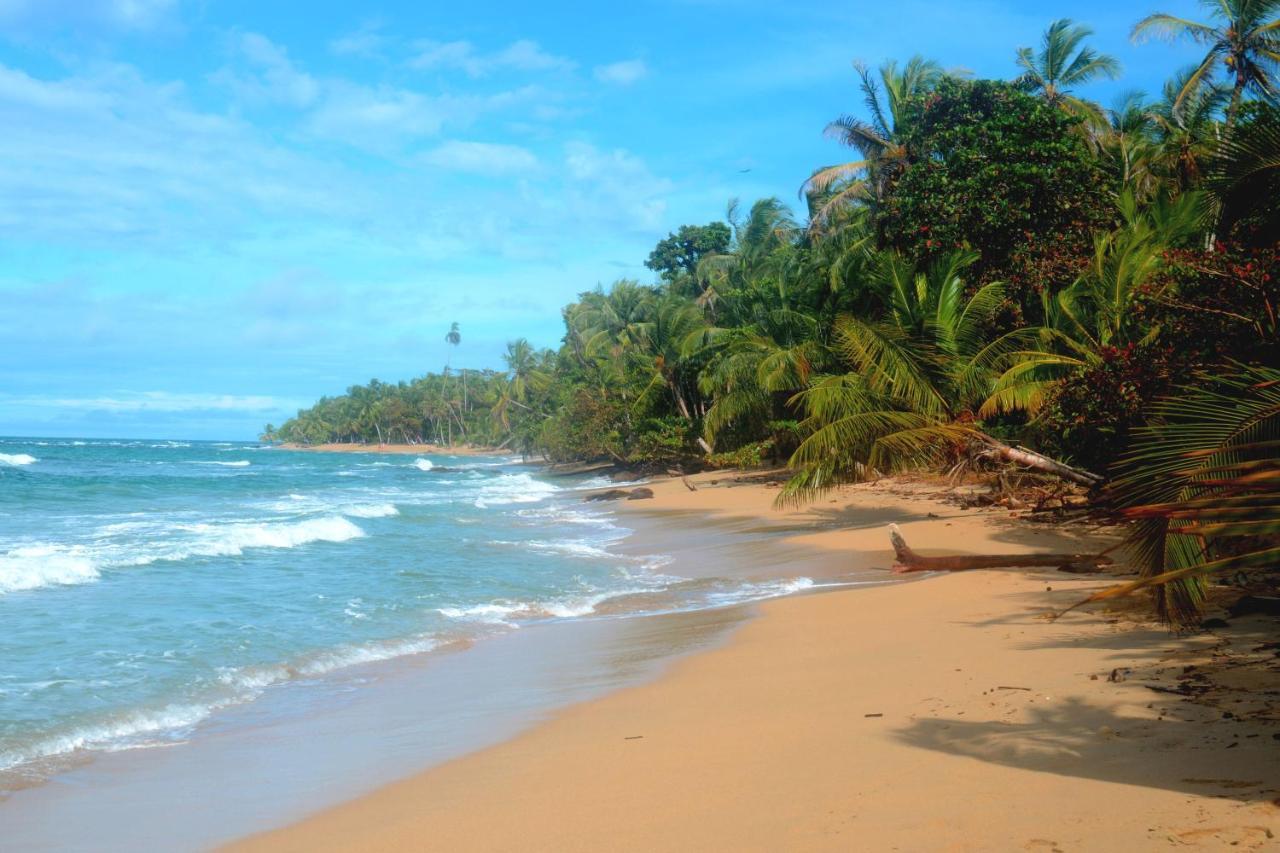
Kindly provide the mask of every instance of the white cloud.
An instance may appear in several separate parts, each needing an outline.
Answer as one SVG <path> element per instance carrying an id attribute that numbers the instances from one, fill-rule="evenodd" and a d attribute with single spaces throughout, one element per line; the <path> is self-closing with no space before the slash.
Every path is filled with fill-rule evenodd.
<path id="1" fill-rule="evenodd" d="M 593 72 L 596 79 L 607 83 L 619 85 L 631 85 L 648 75 L 648 69 L 646 63 L 638 58 L 594 67 Z"/>
<path id="2" fill-rule="evenodd" d="M 49 397 L 5 398 L 8 406 L 53 409 L 71 409 L 79 411 L 137 412 L 141 411 L 164 412 L 229 411 L 252 412 L 270 412 L 306 405 L 299 401 L 263 395 L 244 395 L 197 393 L 175 393 L 160 391 L 121 391 L 112 396 L 72 397 Z"/>
<path id="3" fill-rule="evenodd" d="M 338 81 L 331 86 L 323 101 L 308 119 L 307 126 L 312 133 L 341 140 L 353 145 L 378 150 L 397 146 L 408 138 L 431 136 L 439 133 L 450 111 L 448 103 L 408 90 L 389 87 L 372 88 Z"/>
<path id="4" fill-rule="evenodd" d="M 513 145 L 466 141 L 449 141 L 421 155 L 421 160 L 429 165 L 450 170 L 490 175 L 500 175 L 530 172 L 538 167 L 537 157 L 525 148 Z"/>
<path id="5" fill-rule="evenodd" d="M 588 221 L 594 220 L 630 230 L 653 230 L 661 227 L 666 211 L 666 195 L 673 189 L 670 181 L 655 176 L 641 158 L 623 149 L 604 151 L 586 142 L 570 142 L 565 147 L 564 167 L 571 184 L 567 191 L 570 202 L 578 208 L 576 215 Z"/>
<path id="6" fill-rule="evenodd" d="M 344 35 L 330 41 L 329 46 L 330 52 L 339 56 L 355 56 L 368 58 L 378 56 L 387 40 L 380 32 L 383 24 L 379 21 L 372 21 L 364 24 L 355 31 Z"/>
<path id="7" fill-rule="evenodd" d="M 442 69 L 459 70 L 472 77 L 480 77 L 503 70 L 540 71 L 571 70 L 575 65 L 572 61 L 546 52 L 539 44 L 530 40 L 519 40 L 500 51 L 490 54 L 482 54 L 468 41 L 441 42 L 429 40 L 420 40 L 415 43 L 416 55 L 408 61 L 408 67 L 420 70 Z"/>
<path id="8" fill-rule="evenodd" d="M 285 49 L 275 44 L 261 34 L 249 32 L 241 34 L 235 40 L 235 52 L 254 70 L 245 74 L 226 67 L 210 76 L 213 81 L 225 85 L 243 100 L 255 103 L 275 103 L 304 108 L 312 104 L 319 95 L 320 85 L 312 76 L 298 69 L 289 58 Z"/>

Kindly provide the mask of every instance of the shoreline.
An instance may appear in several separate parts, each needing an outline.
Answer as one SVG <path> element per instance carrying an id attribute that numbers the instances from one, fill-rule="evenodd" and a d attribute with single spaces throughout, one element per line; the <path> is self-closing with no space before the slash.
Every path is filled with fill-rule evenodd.
<path id="1" fill-rule="evenodd" d="M 242 840 L 228 849 L 250 851 L 339 849 L 402 850 L 429 844 L 446 849 L 841 849 L 1153 849 L 1177 845 L 1262 849 L 1280 832 L 1280 730 L 1274 697 L 1244 713 L 1247 693 L 1223 674 L 1230 659 L 1236 674 L 1275 685 L 1274 654 L 1256 654 L 1263 623 L 1236 619 L 1231 629 L 1179 639 L 1135 611 L 1078 611 L 1054 623 L 1042 618 L 1114 579 L 1041 572 L 987 570 L 931 578 L 924 582 L 793 596 L 756 605 L 759 614 L 715 648 L 678 660 L 654 681 L 573 706 L 510 740 L 434 767 L 289 826 Z M 655 500 L 621 505 L 620 514 L 689 514 L 783 535 L 793 546 L 832 550 L 865 564 L 888 565 L 887 521 L 897 521 L 920 552 L 1046 551 L 1100 539 L 1096 530 L 1027 525 L 998 512 L 961 511 L 928 499 L 929 489 L 895 482 L 848 489 L 806 510 L 774 513 L 769 485 L 715 471 L 692 478 L 699 490 L 687 491 L 678 481 L 654 483 Z M 1170 695 L 1192 671 L 1215 689 L 1195 700 Z"/>

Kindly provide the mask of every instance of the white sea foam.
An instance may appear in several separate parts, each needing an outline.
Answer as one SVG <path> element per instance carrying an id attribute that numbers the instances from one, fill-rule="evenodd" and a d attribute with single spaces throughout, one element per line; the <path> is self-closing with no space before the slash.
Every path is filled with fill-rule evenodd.
<path id="1" fill-rule="evenodd" d="M 249 467 L 252 463 L 247 460 L 238 460 L 236 461 L 193 461 L 193 464 L 240 468 Z"/>
<path id="2" fill-rule="evenodd" d="M 652 588 L 633 588 L 573 596 L 568 596 L 550 600 L 529 602 L 505 599 L 464 607 L 440 607 L 437 612 L 452 619 L 514 625 L 514 619 L 578 618 L 593 614 L 601 603 L 618 597 L 652 592 Z"/>
<path id="3" fill-rule="evenodd" d="M 170 553 L 153 559 L 180 559 L 191 556 L 239 556 L 248 548 L 291 548 L 315 542 L 343 542 L 365 536 L 365 532 L 346 518 L 339 516 L 329 516 L 293 522 L 240 522 L 234 523 L 182 525 L 177 529 L 196 534 L 194 541 L 180 545 Z"/>
<path id="4" fill-rule="evenodd" d="M 127 712 L 35 742 L 20 750 L 0 753 L 0 771 L 29 762 L 63 755 L 84 749 L 107 749 L 112 750 L 149 745 L 137 741 L 142 737 L 163 732 L 174 734 L 197 724 L 205 719 L 222 704 L 173 704 L 157 710 Z"/>
<path id="5" fill-rule="evenodd" d="M 0 464 L 12 466 L 24 466 L 33 464 L 38 461 L 35 457 L 25 453 L 15 454 L 8 454 L 0 453 Z"/>
<path id="6" fill-rule="evenodd" d="M 416 458 L 411 466 L 425 472 L 431 470 L 435 467 L 433 461 L 423 458 Z"/>
<path id="7" fill-rule="evenodd" d="M 476 508 L 484 509 L 497 505 L 507 505 L 540 501 L 561 490 L 554 485 L 535 479 L 525 472 L 516 474 L 502 474 L 495 478 L 490 478 L 481 485 L 474 503 Z"/>
<path id="8" fill-rule="evenodd" d="M 78 548 L 46 544 L 36 544 L 11 550 L 0 556 L 0 594 L 55 585 L 71 585 L 89 582 L 98 579 L 99 573 L 93 562 Z"/>

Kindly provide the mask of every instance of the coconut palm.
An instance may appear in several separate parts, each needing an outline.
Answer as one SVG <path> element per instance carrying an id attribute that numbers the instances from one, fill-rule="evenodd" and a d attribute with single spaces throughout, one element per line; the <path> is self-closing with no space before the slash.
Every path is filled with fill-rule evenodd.
<path id="1" fill-rule="evenodd" d="M 1180 628 L 1199 623 L 1206 575 L 1280 565 L 1280 405 L 1280 369 L 1234 365 L 1224 375 L 1203 377 L 1203 382 L 1153 406 L 1148 427 L 1140 431 L 1133 448 L 1120 462 L 1119 475 L 1109 489 L 1123 516 L 1136 522 L 1127 543 L 1141 575 L 1139 581 L 1108 589 L 1087 599 L 1093 602 L 1152 588 L 1160 615 Z"/>
<path id="2" fill-rule="evenodd" d="M 1148 114 L 1154 125 L 1154 144 L 1149 153 L 1150 168 L 1169 187 L 1177 192 L 1184 192 L 1200 185 L 1206 164 L 1216 150 L 1220 142 L 1218 117 L 1229 96 L 1229 91 L 1223 86 L 1207 83 L 1184 95 L 1188 79 L 1195 73 L 1195 67 L 1185 69 L 1165 84 L 1162 99 L 1151 106 Z"/>
<path id="3" fill-rule="evenodd" d="M 640 325 L 635 355 L 639 363 L 652 371 L 652 380 L 641 395 L 642 399 L 659 387 L 665 388 L 670 394 L 681 416 L 692 423 L 703 413 L 695 400 L 691 406 L 690 391 L 696 396 L 696 388 L 692 388 L 692 374 L 684 368 L 687 359 L 697 354 L 709 341 L 711 331 L 697 306 L 677 295 L 668 294 L 654 305 L 650 319 Z M 700 436 L 697 440 L 704 452 L 711 453 L 711 446 Z"/>
<path id="4" fill-rule="evenodd" d="M 1252 217 L 1260 226 L 1254 239 L 1264 242 L 1280 239 L 1280 217 L 1276 216 L 1280 195 L 1280 111 L 1269 109 L 1238 125 L 1235 133 L 1221 144 L 1208 164 L 1207 186 L 1223 207 L 1222 225 L 1227 232 L 1239 221 Z"/>
<path id="5" fill-rule="evenodd" d="M 1073 89 L 1101 77 L 1115 79 L 1120 74 L 1120 64 L 1116 59 L 1082 44 L 1093 33 L 1093 29 L 1064 18 L 1054 21 L 1043 35 L 1041 48 L 1038 53 L 1029 47 L 1018 48 L 1016 59 L 1017 65 L 1024 71 L 1016 82 L 1026 90 L 1039 95 L 1051 105 L 1099 124 L 1102 119 L 1102 109 L 1096 104 L 1072 95 Z"/>
<path id="6" fill-rule="evenodd" d="M 699 264 L 697 274 L 704 286 L 698 302 L 705 306 L 715 315 L 718 311 L 717 305 L 722 298 L 766 288 L 783 288 L 788 261 L 793 253 L 800 230 L 789 209 L 776 198 L 766 198 L 755 202 L 745 218 L 739 217 L 736 201 L 730 203 L 727 215 L 735 234 L 729 253 L 704 256 Z"/>
<path id="7" fill-rule="evenodd" d="M 1235 124 L 1241 102 L 1246 92 L 1274 100 L 1277 94 L 1275 75 L 1280 64 L 1280 0 L 1201 0 L 1210 13 L 1211 23 L 1198 22 L 1164 13 L 1152 14 L 1135 24 L 1131 37 L 1136 41 L 1155 36 L 1175 40 L 1186 38 L 1209 49 L 1204 57 L 1183 82 L 1173 104 L 1177 109 L 1202 86 L 1211 82 L 1221 70 L 1228 78 L 1231 95 L 1226 112 L 1226 132 L 1228 136 Z"/>
<path id="8" fill-rule="evenodd" d="M 1152 132 L 1155 123 L 1143 92 L 1131 91 L 1122 94 L 1106 112 L 1107 128 L 1100 138 L 1102 155 L 1112 163 L 1118 175 L 1120 190 L 1129 189 L 1139 198 L 1145 199 L 1153 192 L 1156 182 L 1149 167 L 1152 148 Z"/>
<path id="9" fill-rule="evenodd" d="M 857 198 L 881 199 L 909 162 L 910 154 L 897 136 L 907 101 L 932 90 L 947 73 L 937 62 L 915 55 L 900 70 L 896 61 L 885 62 L 878 70 L 879 84 L 866 63 L 854 62 L 869 120 L 846 113 L 827 125 L 826 135 L 860 152 L 861 159 L 822 168 L 814 172 L 802 187 L 802 194 L 820 199 L 810 222 L 822 226 L 834 212 Z"/>
<path id="10" fill-rule="evenodd" d="M 848 372 L 818 378 L 794 399 L 806 416 L 800 427 L 807 435 L 789 461 L 797 472 L 779 498 L 784 502 L 805 500 L 839 482 L 858 479 L 874 471 L 884 472 L 933 464 L 956 447 L 974 442 L 1011 450 L 980 431 L 968 415 L 981 400 L 992 376 L 991 367 L 1003 352 L 999 343 L 987 340 L 986 329 L 1006 297 L 1003 283 L 989 283 L 967 296 L 962 274 L 979 256 L 963 249 L 942 257 L 923 270 L 895 253 L 885 253 L 878 266 L 875 284 L 886 316 L 882 321 L 871 321 L 852 316 L 840 317 L 835 327 L 834 348 Z"/>

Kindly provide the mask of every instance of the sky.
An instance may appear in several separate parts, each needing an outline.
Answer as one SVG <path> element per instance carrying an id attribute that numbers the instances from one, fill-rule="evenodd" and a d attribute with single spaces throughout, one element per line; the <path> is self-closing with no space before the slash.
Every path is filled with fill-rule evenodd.
<path id="1" fill-rule="evenodd" d="M 828 120 L 862 108 L 852 61 L 904 60 L 916 52 L 982 77 L 1012 78 L 1016 47 L 1036 44 L 1052 18 L 1069 17 L 1095 28 L 1092 45 L 1121 59 L 1124 75 L 1080 90 L 1105 104 L 1129 89 L 1157 94 L 1165 78 L 1195 59 L 1194 46 L 1129 43 L 1132 23 L 1154 10 L 1201 17 L 1195 2 L 1043 2 L 904 0 L 891 4 L 676 0 L 619 4 L 469 2 L 465 3 L 196 0 L 0 0 L 0 417 L 0 435 L 245 439 L 316 400 L 361 381 L 407 379 L 442 367 L 499 368 L 506 341 L 523 336 L 538 346 L 558 346 L 563 332 L 560 309 L 579 293 L 624 277 L 654 280 L 642 262 L 657 241 L 680 225 L 723 219 L 729 200 L 776 196 L 802 210 L 797 188 L 814 168 L 849 159 L 849 153 L 821 133 Z M 463 342 L 451 353 L 443 337 L 456 320 Z"/>

